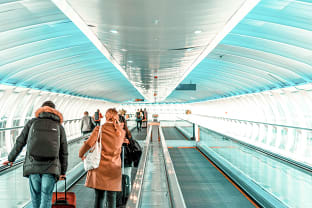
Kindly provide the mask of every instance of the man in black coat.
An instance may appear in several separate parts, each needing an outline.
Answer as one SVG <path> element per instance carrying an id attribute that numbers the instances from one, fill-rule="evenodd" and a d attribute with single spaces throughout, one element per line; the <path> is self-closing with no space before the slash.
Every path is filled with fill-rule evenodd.
<path id="1" fill-rule="evenodd" d="M 24 127 L 8 157 L 8 160 L 2 164 L 6 165 L 10 164 L 11 166 L 27 143 L 27 149 L 23 167 L 23 175 L 29 178 L 29 184 L 33 208 L 46 207 L 51 207 L 52 194 L 54 186 L 58 178 L 63 179 L 66 173 L 68 162 L 68 153 L 66 136 L 65 131 L 62 125 L 63 117 L 61 113 L 55 109 L 54 103 L 50 101 L 47 101 L 42 104 L 42 107 L 37 110 L 35 114 L 36 118 L 31 119 Z"/>

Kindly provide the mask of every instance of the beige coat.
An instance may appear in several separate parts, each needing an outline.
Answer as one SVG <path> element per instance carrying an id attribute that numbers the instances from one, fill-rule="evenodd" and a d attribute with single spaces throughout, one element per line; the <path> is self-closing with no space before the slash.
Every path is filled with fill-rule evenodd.
<path id="1" fill-rule="evenodd" d="M 102 138 L 101 145 L 102 143 L 101 159 L 100 163 L 99 168 L 88 171 L 85 186 L 92 188 L 103 190 L 112 191 L 121 191 L 121 183 L 122 179 L 121 166 L 121 160 L 120 156 L 122 143 L 125 136 L 125 132 L 118 126 L 121 133 L 119 137 L 116 132 L 112 123 L 106 123 L 101 126 L 102 130 Z M 79 157 L 82 157 L 95 143 L 97 139 L 99 128 L 99 126 L 97 126 L 92 133 L 88 140 L 84 142 L 84 144 L 81 148 L 79 152 Z"/>

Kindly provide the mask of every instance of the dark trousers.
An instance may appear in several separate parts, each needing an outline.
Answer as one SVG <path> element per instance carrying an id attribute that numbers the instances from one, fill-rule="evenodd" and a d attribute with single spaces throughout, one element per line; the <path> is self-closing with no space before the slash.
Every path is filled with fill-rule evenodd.
<path id="1" fill-rule="evenodd" d="M 100 126 L 100 121 L 95 121 L 95 125 L 98 126 Z"/>
<path id="2" fill-rule="evenodd" d="M 141 130 L 142 126 L 142 120 L 137 120 L 137 129 L 140 130 Z"/>
<path id="3" fill-rule="evenodd" d="M 107 208 L 116 208 L 116 192 L 114 191 L 108 191 L 95 189 L 95 203 L 94 208 L 106 208 L 106 201 L 107 203 Z"/>

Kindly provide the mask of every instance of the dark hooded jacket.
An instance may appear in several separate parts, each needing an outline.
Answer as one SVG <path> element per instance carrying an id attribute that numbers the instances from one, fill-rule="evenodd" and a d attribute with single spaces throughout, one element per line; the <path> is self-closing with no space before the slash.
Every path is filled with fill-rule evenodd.
<path id="1" fill-rule="evenodd" d="M 26 178 L 31 174 L 52 174 L 57 177 L 61 175 L 65 175 L 67 170 L 68 160 L 68 156 L 67 141 L 65 131 L 62 125 L 63 119 L 62 114 L 58 111 L 48 106 L 44 106 L 37 110 L 35 116 L 37 117 L 27 122 L 27 123 L 24 127 L 21 133 L 18 137 L 15 144 L 8 157 L 8 161 L 14 162 L 16 158 L 20 153 L 25 145 L 27 144 L 27 140 L 31 139 L 32 137 L 30 130 L 32 125 L 34 121 L 42 119 L 41 123 L 43 120 L 47 119 L 53 120 L 59 124 L 60 144 L 59 154 L 58 158 L 52 160 L 44 161 L 37 161 L 30 155 L 28 151 L 29 147 L 27 149 L 25 159 L 23 166 L 23 174 Z M 50 148 L 48 147 L 41 147 L 44 148 Z"/>

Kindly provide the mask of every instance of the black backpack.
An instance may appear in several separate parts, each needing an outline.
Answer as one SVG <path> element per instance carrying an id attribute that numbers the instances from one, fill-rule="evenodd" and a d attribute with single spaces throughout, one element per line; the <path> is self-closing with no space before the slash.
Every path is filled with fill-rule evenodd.
<path id="1" fill-rule="evenodd" d="M 40 118 L 35 120 L 34 121 L 31 126 L 29 132 L 27 145 L 28 149 L 28 154 L 34 158 L 36 160 L 40 161 L 44 161 L 53 160 L 59 157 L 60 143 L 60 131 L 59 122 L 49 119 L 44 119 Z"/>

